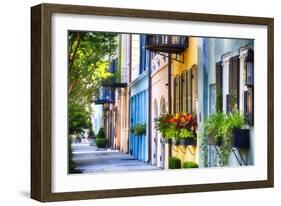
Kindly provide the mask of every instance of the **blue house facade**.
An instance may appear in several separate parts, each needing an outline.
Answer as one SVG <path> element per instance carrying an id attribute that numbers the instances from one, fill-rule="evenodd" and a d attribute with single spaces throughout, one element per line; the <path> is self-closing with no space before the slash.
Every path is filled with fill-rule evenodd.
<path id="1" fill-rule="evenodd" d="M 222 111 L 225 113 L 229 112 L 231 91 L 234 90 L 236 96 L 235 103 L 239 111 L 244 114 L 248 113 L 250 94 L 253 96 L 253 86 L 248 86 L 244 83 L 247 78 L 246 67 L 247 56 L 254 50 L 254 41 L 245 39 L 231 39 L 209 38 L 200 38 L 198 41 L 198 92 L 199 100 L 198 104 L 199 116 L 199 127 L 202 127 L 203 122 L 207 119 L 210 114 L 216 112 L 216 106 L 218 99 L 218 95 L 221 95 L 222 104 L 221 102 Z M 250 129 L 250 148 L 238 151 L 235 147 L 230 154 L 229 163 L 230 166 L 237 166 L 243 164 L 252 165 L 254 164 L 253 145 L 254 128 L 253 121 L 247 124 L 248 129 Z M 218 166 L 217 151 L 215 147 L 209 145 L 207 153 L 200 149 L 200 165 L 206 167 Z M 253 110 L 253 104 L 250 109 Z"/>
<path id="2" fill-rule="evenodd" d="M 146 134 L 140 135 L 135 135 L 130 132 L 129 137 L 129 153 L 137 159 L 147 162 L 149 161 L 148 150 L 149 150 L 148 129 L 148 105 L 149 107 L 148 98 L 149 94 L 148 89 L 148 52 L 145 47 L 146 41 L 146 35 L 132 35 L 132 63 L 131 82 L 129 86 L 130 90 L 130 129 L 137 124 L 146 124 Z"/>

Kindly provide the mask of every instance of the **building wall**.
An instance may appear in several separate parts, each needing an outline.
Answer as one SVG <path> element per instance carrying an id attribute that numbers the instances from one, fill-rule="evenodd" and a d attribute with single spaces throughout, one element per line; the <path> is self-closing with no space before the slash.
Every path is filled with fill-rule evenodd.
<path id="1" fill-rule="evenodd" d="M 116 149 L 120 150 L 121 134 L 121 108 L 122 104 L 121 99 L 121 95 L 117 92 L 115 92 L 116 98 L 115 106 L 114 111 L 114 120 L 115 136 L 115 140 L 114 149 Z"/>
<path id="2" fill-rule="evenodd" d="M 184 51 L 184 63 L 178 62 L 174 60 L 172 60 L 172 95 L 174 98 L 174 79 L 177 75 L 181 75 L 184 71 L 188 71 L 196 67 L 198 63 L 198 39 L 194 37 L 189 37 L 188 40 L 188 44 L 189 44 L 188 48 Z M 198 150 L 197 146 L 188 146 L 189 148 L 182 146 L 174 146 L 173 144 L 172 149 L 172 156 L 175 156 L 181 159 L 182 164 L 187 161 L 190 161 L 198 163 L 199 160 L 198 155 Z M 193 113 L 197 113 L 197 104 L 198 106 L 197 100 L 198 100 L 195 96 L 195 85 L 193 85 L 192 88 L 192 96 L 194 97 L 192 103 L 192 111 Z M 174 108 L 174 100 L 172 100 L 173 106 L 172 108 Z M 182 59 L 179 56 L 178 59 Z M 188 112 L 184 110 L 183 110 L 183 112 Z M 175 57 L 175 55 L 172 56 Z"/>
<path id="3" fill-rule="evenodd" d="M 137 35 L 132 34 L 131 37 L 131 43 L 132 47 L 131 54 L 132 55 L 131 58 L 132 65 L 131 68 L 131 80 L 133 81 L 139 76 L 140 60 L 140 35 L 135 34 Z"/>
<path id="4" fill-rule="evenodd" d="M 151 156 L 152 164 L 162 168 L 164 167 L 167 168 L 167 164 L 165 165 L 165 147 L 164 140 L 161 135 L 154 127 L 154 119 L 162 113 L 167 112 L 168 108 L 168 85 L 167 87 L 168 79 L 168 68 L 167 64 L 169 59 L 158 54 L 157 53 L 153 59 L 152 58 L 151 65 L 152 70 L 151 75 L 151 96 L 152 96 L 150 104 L 151 108 L 151 132 L 151 144 L 150 142 L 151 148 Z"/>
<path id="5" fill-rule="evenodd" d="M 131 132 L 129 135 L 129 153 L 138 159 L 147 162 L 149 161 L 148 150 L 149 152 L 148 131 L 148 94 L 149 96 L 148 87 L 148 71 L 146 70 L 147 66 L 143 56 L 148 54 L 144 52 L 145 48 L 145 44 L 144 37 L 139 35 L 132 35 L 131 44 L 132 42 L 131 55 L 132 53 L 131 59 L 132 63 L 131 72 L 131 82 L 129 86 L 130 92 L 130 128 L 136 124 L 141 123 L 146 123 L 147 130 L 145 135 L 133 135 Z"/>
<path id="6" fill-rule="evenodd" d="M 129 144 L 128 146 L 129 140 L 129 110 L 129 91 L 128 87 L 121 89 L 122 95 L 120 95 L 121 100 L 120 105 L 120 110 L 119 108 L 120 114 L 120 121 L 121 125 L 120 134 L 120 151 L 126 153 L 130 152 L 129 151 Z M 130 61 L 130 45 L 131 35 L 127 34 L 121 34 L 121 53 L 122 51 L 121 60 L 121 82 L 129 84 L 129 79 Z"/>
<path id="7" fill-rule="evenodd" d="M 93 130 L 96 136 L 98 134 L 99 130 L 102 126 L 102 109 L 103 111 L 102 105 L 98 105 L 92 104 L 93 114 L 93 115 L 91 119 L 93 127 Z"/>
<path id="8" fill-rule="evenodd" d="M 201 38 L 198 42 L 198 82 L 204 82 L 198 84 L 198 95 L 203 98 L 200 98 L 198 103 L 200 120 L 199 123 L 199 127 L 201 127 L 203 122 L 208 116 L 211 112 L 210 101 L 210 85 L 214 85 L 216 82 L 216 63 L 220 61 L 224 62 L 224 72 L 227 68 L 227 58 L 234 57 L 232 56 L 240 55 L 240 72 L 243 65 L 242 61 L 240 49 L 246 46 L 253 49 L 254 44 L 253 40 L 230 39 L 210 38 Z M 250 149 L 241 150 L 242 155 L 247 161 L 249 165 L 254 164 L 253 149 L 253 145 L 254 127 L 250 127 Z M 213 166 L 218 165 L 216 156 L 216 152 L 212 146 L 208 146 L 207 161 L 207 166 Z M 239 164 L 235 157 L 236 156 L 231 152 L 230 159 L 230 166 L 238 166 Z M 202 167 L 205 161 L 203 152 L 201 152 L 200 157 L 200 164 Z M 240 106 L 239 110 L 243 112 L 242 103 L 243 96 L 241 94 L 240 99 Z M 240 73 L 240 82 L 242 78 L 242 73 Z M 225 97 L 224 99 L 224 111 L 225 109 Z M 241 86 L 240 89 L 244 89 Z"/>

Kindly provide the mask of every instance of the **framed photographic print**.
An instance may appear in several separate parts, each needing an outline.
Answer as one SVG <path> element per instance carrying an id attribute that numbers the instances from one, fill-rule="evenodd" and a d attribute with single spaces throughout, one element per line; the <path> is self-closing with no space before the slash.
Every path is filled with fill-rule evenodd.
<path id="1" fill-rule="evenodd" d="M 274 22 L 272 18 L 251 17 L 175 12 L 48 4 L 41 4 L 31 8 L 31 133 L 31 197 L 42 202 L 147 195 L 149 195 L 273 187 L 274 173 L 273 157 L 274 151 L 273 133 L 274 129 L 273 62 L 273 34 Z"/>

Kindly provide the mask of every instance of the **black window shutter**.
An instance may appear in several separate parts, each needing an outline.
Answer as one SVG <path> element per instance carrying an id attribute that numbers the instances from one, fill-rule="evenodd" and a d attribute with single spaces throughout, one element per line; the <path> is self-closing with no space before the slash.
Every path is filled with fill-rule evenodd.
<path id="1" fill-rule="evenodd" d="M 239 55 L 238 55 L 231 58 L 230 57 L 229 68 L 229 92 L 230 98 L 229 96 L 230 111 L 231 111 L 236 107 L 238 110 L 239 108 L 239 92 L 240 74 L 240 62 Z"/>
<path id="2" fill-rule="evenodd" d="M 227 113 L 231 111 L 231 107 L 230 100 L 231 102 L 230 97 L 230 96 L 228 93 L 226 96 L 226 111 Z"/>
<path id="3" fill-rule="evenodd" d="M 220 61 L 216 63 L 216 111 L 222 111 L 222 106 L 223 98 L 222 93 L 223 77 L 222 62 Z"/>

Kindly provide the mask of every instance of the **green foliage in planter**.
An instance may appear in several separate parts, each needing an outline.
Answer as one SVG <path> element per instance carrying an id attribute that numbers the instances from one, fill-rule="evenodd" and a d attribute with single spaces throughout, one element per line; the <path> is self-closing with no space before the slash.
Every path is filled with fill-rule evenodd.
<path id="1" fill-rule="evenodd" d="M 216 141 L 221 140 L 222 142 L 221 146 L 220 147 L 220 152 L 218 153 L 217 154 L 219 158 L 219 162 L 220 166 L 227 166 L 229 163 L 229 156 L 231 152 L 231 137 L 233 133 L 233 129 L 236 128 L 242 128 L 244 124 L 245 123 L 243 114 L 241 114 L 238 110 L 234 109 L 235 110 L 226 114 L 221 112 L 217 112 L 210 115 L 206 121 L 204 122 L 203 129 L 203 136 L 210 136 L 214 137 Z M 203 142 L 203 144 L 202 148 L 207 148 L 203 145 L 207 142 Z"/>
<path id="2" fill-rule="evenodd" d="M 157 130 L 162 134 L 160 135 L 166 139 L 170 139 L 175 136 L 174 129 L 171 128 L 171 122 L 168 121 L 172 118 L 173 118 L 173 114 L 163 113 L 165 114 L 162 114 L 157 118 L 154 119 L 154 126 L 156 130 Z"/>
<path id="3" fill-rule="evenodd" d="M 135 135 L 145 135 L 146 133 L 146 124 L 144 123 L 138 123 L 131 127 L 131 133 Z"/>
<path id="4" fill-rule="evenodd" d="M 215 138 L 215 140 L 217 140 L 222 137 L 222 128 L 221 128 L 224 123 L 225 119 L 225 114 L 221 112 L 215 112 L 210 115 L 204 123 L 203 130 L 205 136 L 211 136 Z"/>
<path id="5" fill-rule="evenodd" d="M 161 114 L 160 117 L 155 119 L 155 129 L 159 131 L 163 137 L 167 139 L 174 138 L 185 138 L 194 137 L 196 136 L 197 128 L 197 121 L 195 116 L 191 114 L 187 113 L 176 113 L 174 114 Z"/>
<path id="6" fill-rule="evenodd" d="M 106 148 L 108 144 L 108 139 L 106 138 L 96 138 L 95 142 L 97 147 L 100 148 Z"/>
<path id="7" fill-rule="evenodd" d="M 179 158 L 175 157 L 170 157 L 169 160 L 169 169 L 180 169 L 181 167 L 181 160 Z"/>
<path id="8" fill-rule="evenodd" d="M 97 138 L 99 139 L 106 138 L 106 136 L 103 128 L 100 128 L 98 133 L 96 137 Z"/>
<path id="9" fill-rule="evenodd" d="M 183 168 L 198 168 L 199 166 L 197 163 L 193 162 L 187 162 L 189 161 L 185 162 L 184 161 Z"/>

